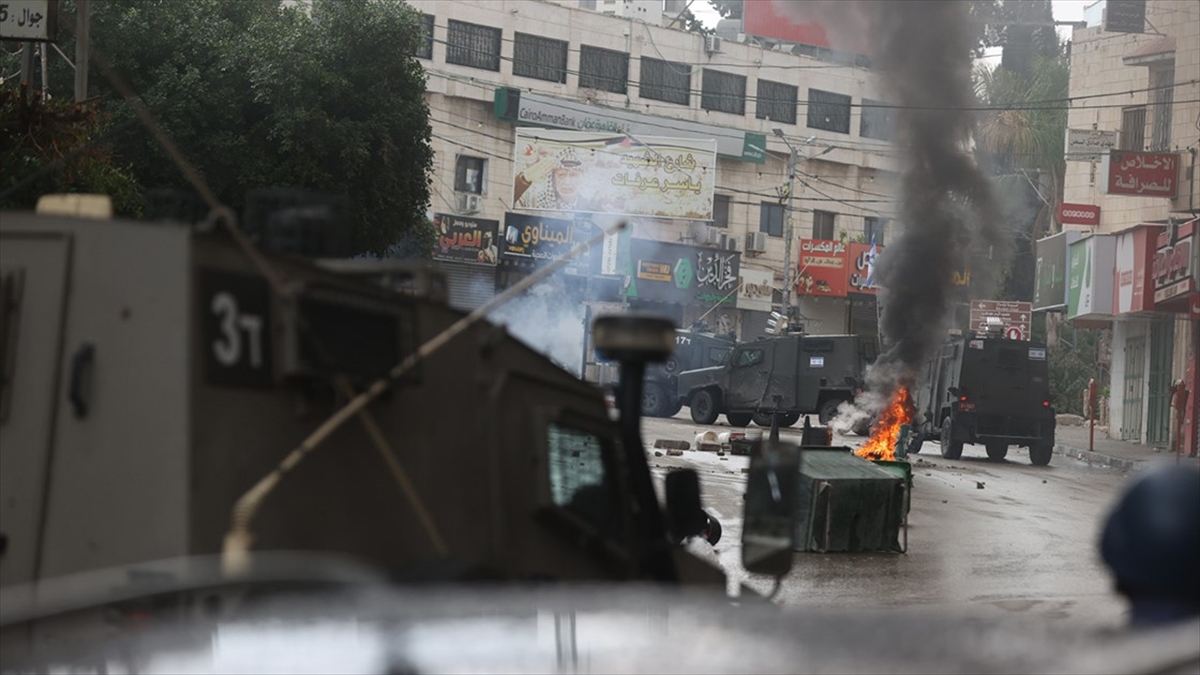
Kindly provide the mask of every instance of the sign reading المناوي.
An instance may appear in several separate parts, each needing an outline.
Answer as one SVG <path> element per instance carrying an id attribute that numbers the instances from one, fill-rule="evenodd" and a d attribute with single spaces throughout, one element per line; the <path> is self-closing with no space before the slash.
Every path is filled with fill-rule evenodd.
<path id="1" fill-rule="evenodd" d="M 22 41 L 56 41 L 59 5 L 59 0 L 3 0 L 0 4 L 0 39 Z"/>

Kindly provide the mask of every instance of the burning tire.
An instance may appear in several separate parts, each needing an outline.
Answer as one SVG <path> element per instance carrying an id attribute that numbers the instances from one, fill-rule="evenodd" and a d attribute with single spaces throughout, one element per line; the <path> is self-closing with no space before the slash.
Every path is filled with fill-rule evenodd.
<path id="1" fill-rule="evenodd" d="M 1008 451 L 1008 446 L 1000 443 L 990 443 L 986 445 L 986 451 L 990 460 L 995 461 L 1001 461 L 1005 459 Z"/>
<path id="2" fill-rule="evenodd" d="M 870 434 L 871 423 L 870 419 L 865 418 L 857 422 L 856 422 L 851 431 L 856 435 L 862 437 L 868 437 Z"/>
<path id="3" fill-rule="evenodd" d="M 716 394 L 711 389 L 702 389 L 694 394 L 690 403 L 690 410 L 693 421 L 698 424 L 711 425 L 717 420 L 719 413 L 719 407 Z"/>
<path id="4" fill-rule="evenodd" d="M 725 415 L 726 419 L 731 426 L 738 427 L 746 427 L 752 422 L 752 414 L 748 413 L 726 413 Z"/>
<path id="5" fill-rule="evenodd" d="M 843 401 L 840 399 L 833 399 L 827 401 L 821 405 L 818 414 L 819 423 L 823 426 L 827 426 L 829 422 L 837 416 L 838 408 Z"/>
<path id="6" fill-rule="evenodd" d="M 954 460 L 961 458 L 963 447 L 963 441 L 953 439 L 953 427 L 951 418 L 947 417 L 944 421 L 942 426 L 940 439 L 941 453 L 942 457 L 947 459 Z"/>
<path id="7" fill-rule="evenodd" d="M 1030 454 L 1031 463 L 1036 466 L 1045 466 L 1049 464 L 1053 453 L 1053 444 L 1040 444 L 1042 445 L 1031 446 L 1029 450 Z"/>

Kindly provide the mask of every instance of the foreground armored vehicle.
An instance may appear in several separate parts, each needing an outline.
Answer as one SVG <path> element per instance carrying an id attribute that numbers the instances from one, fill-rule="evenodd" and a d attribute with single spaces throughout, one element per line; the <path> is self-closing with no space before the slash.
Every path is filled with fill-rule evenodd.
<path id="1" fill-rule="evenodd" d="M 914 393 L 917 409 L 914 421 L 919 433 L 909 451 L 919 451 L 923 439 L 940 440 L 942 456 L 951 459 L 960 458 L 965 443 L 984 443 L 989 459 L 1003 460 L 1012 445 L 1028 447 L 1033 465 L 1047 465 L 1050 461 L 1054 445 L 1056 418 L 1050 400 L 1046 346 L 1041 343 L 1011 340 L 968 333 L 947 339 L 940 351 L 926 366 Z"/>
<path id="2" fill-rule="evenodd" d="M 664 512 L 656 498 L 641 447 L 622 442 L 601 394 L 485 320 L 469 324 L 437 351 L 413 355 L 466 316 L 446 305 L 444 278 L 422 267 L 394 273 L 392 289 L 326 269 L 305 257 L 249 251 L 224 233 L 189 226 L 4 212 L 0 218 L 0 264 L 4 313 L 0 328 L 4 368 L 0 412 L 0 526 L 5 544 L 0 563 L 0 587 L 149 560 L 223 553 L 236 530 L 254 551 L 298 550 L 345 554 L 407 579 L 642 579 L 704 584 L 725 593 L 721 571 L 665 543 Z M 386 392 L 321 440 L 299 446 L 347 402 L 381 379 L 391 382 Z"/>
<path id="3" fill-rule="evenodd" d="M 862 388 L 867 366 L 873 362 L 877 354 L 877 343 L 874 337 L 849 335 L 801 335 L 793 334 L 743 343 L 734 347 L 725 364 L 683 372 L 678 377 L 679 396 L 690 406 L 693 421 L 700 424 L 712 424 L 722 412 L 732 426 L 745 426 L 752 422 L 769 427 L 771 414 L 780 413 L 780 423 L 788 427 L 797 422 L 801 415 L 816 413 L 823 425 L 836 416 L 838 405 L 852 401 Z"/>
<path id="4" fill-rule="evenodd" d="M 684 403 L 678 392 L 678 376 L 681 372 L 701 368 L 723 365 L 736 342 L 732 336 L 723 336 L 696 330 L 677 330 L 675 350 L 664 363 L 652 365 L 648 368 L 643 393 L 643 415 L 669 418 L 680 411 Z"/>

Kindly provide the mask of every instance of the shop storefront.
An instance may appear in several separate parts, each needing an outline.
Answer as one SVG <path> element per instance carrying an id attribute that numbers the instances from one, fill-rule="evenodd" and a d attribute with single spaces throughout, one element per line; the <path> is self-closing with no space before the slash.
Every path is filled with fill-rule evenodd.
<path id="1" fill-rule="evenodd" d="M 801 323 L 806 333 L 815 334 L 840 334 L 847 330 L 848 301 L 847 301 L 851 270 L 850 261 L 850 244 L 841 241 L 810 239 L 801 239 L 795 293 Z"/>
<path id="2" fill-rule="evenodd" d="M 436 213 L 432 221 L 438 236 L 431 256 L 436 267 L 446 275 L 448 284 L 448 300 L 450 305 L 460 310 L 469 311 L 485 304 L 494 297 L 496 290 L 496 273 L 500 236 L 499 221 L 465 217 L 456 215 Z"/>
<path id="3" fill-rule="evenodd" d="M 1196 240 L 1199 221 L 1193 220 L 1170 222 L 1158 232 L 1150 275 L 1152 281 L 1154 309 L 1160 317 L 1152 329 L 1151 376 L 1151 400 L 1156 402 L 1150 421 L 1153 434 L 1148 441 L 1157 444 L 1169 444 L 1178 439 L 1183 443 L 1183 453 L 1190 454 L 1196 450 L 1196 391 L 1200 384 L 1197 380 L 1196 358 L 1200 355 L 1197 351 L 1197 305 L 1200 301 L 1200 289 L 1197 285 Z"/>

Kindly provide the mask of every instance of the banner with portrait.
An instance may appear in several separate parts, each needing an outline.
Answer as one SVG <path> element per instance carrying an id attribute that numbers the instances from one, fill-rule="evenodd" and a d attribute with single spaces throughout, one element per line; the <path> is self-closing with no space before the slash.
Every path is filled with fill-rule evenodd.
<path id="1" fill-rule="evenodd" d="M 712 140 L 654 137 L 633 138 L 629 135 L 519 127 L 516 131 L 513 200 L 514 209 L 568 212 L 586 212 L 699 220 L 711 220 L 713 216 L 713 194 L 716 176 L 716 141 Z"/>

